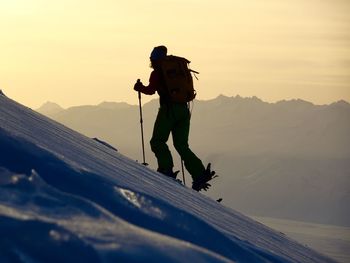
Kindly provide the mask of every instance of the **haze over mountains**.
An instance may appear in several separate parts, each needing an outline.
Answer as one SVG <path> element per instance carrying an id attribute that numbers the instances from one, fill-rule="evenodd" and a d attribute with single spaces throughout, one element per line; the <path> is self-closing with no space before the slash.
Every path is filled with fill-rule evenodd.
<path id="1" fill-rule="evenodd" d="M 264 102 L 257 98 L 227 97 L 221 95 L 215 99 L 207 101 L 194 101 L 190 139 L 191 148 L 206 162 L 212 162 L 214 168 L 220 176 L 207 194 L 213 197 L 223 197 L 226 205 L 248 214 L 258 216 L 265 216 L 337 225 L 350 226 L 350 213 L 349 209 L 350 193 L 350 104 L 342 100 L 329 105 L 317 105 L 301 100 L 282 101 L 275 103 Z M 136 160 L 141 160 L 141 147 L 139 113 L 139 106 L 123 103 L 105 102 L 95 106 L 81 106 L 64 109 L 51 103 L 41 107 L 38 111 L 90 137 L 98 137 L 114 146 L 122 153 Z M 149 148 L 148 142 L 150 138 L 158 106 L 158 100 L 153 100 L 143 106 L 146 153 L 147 160 L 152 168 L 156 169 L 155 159 Z M 187 173 L 186 179 L 188 185 L 191 181 Z M 176 151 L 172 149 L 173 156 L 177 156 Z M 177 170 L 181 164 L 176 161 Z M 169 145 L 173 144 L 169 139 Z"/>
<path id="2" fill-rule="evenodd" d="M 335 262 L 332 258 L 338 258 L 342 254 L 327 253 L 331 258 L 311 248 L 295 241 L 279 231 L 274 230 L 189 188 L 146 167 L 101 144 L 38 113 L 4 96 L 0 95 L 0 190 L 0 262 L 91 262 L 95 263 L 120 262 L 238 262 L 259 263 L 263 262 L 280 263 L 284 262 L 327 263 Z"/>

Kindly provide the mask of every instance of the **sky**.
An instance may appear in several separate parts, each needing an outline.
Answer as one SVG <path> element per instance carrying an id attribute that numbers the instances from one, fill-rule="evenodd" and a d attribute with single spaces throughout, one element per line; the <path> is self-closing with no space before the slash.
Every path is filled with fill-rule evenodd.
<path id="1" fill-rule="evenodd" d="M 110 0 L 62 0 L 58 1 L 36 0 L 0 0 L 0 87 L 6 95 L 30 107 L 37 108 L 47 101 L 55 102 L 64 107 L 87 104 L 97 104 L 104 101 L 124 101 L 134 105 L 138 103 L 137 93 L 132 88 L 138 77 L 147 85 L 151 69 L 149 65 L 149 56 L 154 46 L 167 45 L 169 54 L 184 56 L 190 60 L 192 68 L 200 72 L 198 81 L 194 80 L 198 99 L 205 100 L 214 98 L 221 94 L 228 96 L 258 97 L 269 102 L 299 98 L 318 104 L 328 104 L 342 99 L 350 102 L 350 0 L 216 0 L 132 0 L 128 1 Z M 143 103 L 157 97 L 143 96 Z"/>

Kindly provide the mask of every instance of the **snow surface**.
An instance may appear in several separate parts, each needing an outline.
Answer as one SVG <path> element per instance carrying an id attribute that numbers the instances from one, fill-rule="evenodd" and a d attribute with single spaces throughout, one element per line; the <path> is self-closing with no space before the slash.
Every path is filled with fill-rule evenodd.
<path id="1" fill-rule="evenodd" d="M 98 142 L 51 120 L 34 111 L 0 95 L 0 262 L 196 262 L 334 262 L 325 256 L 288 238 L 282 233 L 273 230 L 213 200 L 143 166 Z"/>

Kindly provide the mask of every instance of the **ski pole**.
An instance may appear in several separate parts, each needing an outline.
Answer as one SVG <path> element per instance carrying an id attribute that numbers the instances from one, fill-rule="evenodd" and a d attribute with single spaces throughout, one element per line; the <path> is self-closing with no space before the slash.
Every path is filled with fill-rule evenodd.
<path id="1" fill-rule="evenodd" d="M 185 177 L 185 174 L 183 160 L 181 157 L 181 165 L 183 178 L 183 182 L 186 187 Z"/>
<path id="2" fill-rule="evenodd" d="M 141 132 L 142 148 L 143 159 L 143 163 L 142 164 L 146 166 L 148 165 L 145 160 L 145 153 L 144 142 L 143 125 L 142 111 L 141 100 L 141 93 L 139 90 L 138 92 L 139 106 L 140 114 L 140 118 Z M 138 79 L 137 82 L 140 82 L 140 79 Z"/>

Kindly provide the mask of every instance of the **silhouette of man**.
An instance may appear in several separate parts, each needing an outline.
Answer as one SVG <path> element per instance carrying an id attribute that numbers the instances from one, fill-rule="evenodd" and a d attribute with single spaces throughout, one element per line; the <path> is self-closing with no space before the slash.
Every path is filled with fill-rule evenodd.
<path id="1" fill-rule="evenodd" d="M 151 148 L 157 158 L 158 166 L 157 171 L 169 177 L 176 178 L 177 172 L 173 173 L 173 161 L 172 156 L 166 143 L 171 132 L 174 146 L 184 162 L 185 167 L 192 177 L 193 181 L 192 188 L 198 191 L 202 188 L 206 190 L 210 185 L 206 183 L 209 180 L 208 176 L 212 173 L 210 170 L 210 164 L 205 168 L 201 160 L 190 150 L 188 142 L 190 123 L 190 112 L 187 103 L 176 103 L 171 101 L 163 80 L 163 77 L 160 66 L 161 59 L 167 57 L 167 48 L 164 46 L 158 46 L 153 49 L 150 56 L 152 70 L 150 77 L 148 86 L 145 86 L 138 80 L 134 86 L 134 90 L 141 92 L 148 95 L 152 95 L 157 91 L 160 98 L 160 106 L 154 126 L 152 137 L 150 141 Z"/>

